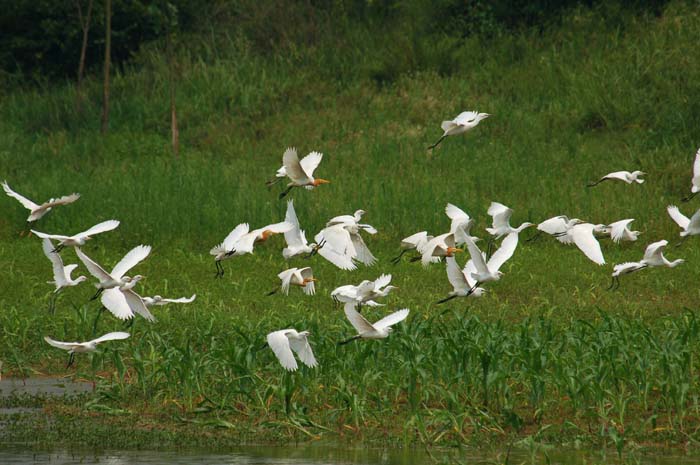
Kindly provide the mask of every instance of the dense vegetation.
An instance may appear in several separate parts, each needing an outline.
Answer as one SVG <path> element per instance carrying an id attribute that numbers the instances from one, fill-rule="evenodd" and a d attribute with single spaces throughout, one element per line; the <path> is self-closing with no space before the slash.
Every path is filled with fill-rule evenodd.
<path id="1" fill-rule="evenodd" d="M 560 213 L 605 223 L 630 217 L 644 233 L 637 243 L 603 245 L 609 264 L 640 259 L 646 243 L 679 235 L 664 208 L 687 194 L 700 121 L 700 68 L 696 51 L 700 17 L 692 4 L 673 2 L 651 13 L 616 5 L 566 8 L 546 26 L 534 21 L 457 34 L 458 26 L 428 34 L 418 6 L 380 30 L 373 21 L 348 21 L 332 38 L 310 21 L 270 21 L 269 43 L 251 33 L 180 33 L 175 61 L 181 151 L 178 158 L 170 151 L 168 62 L 161 42 L 144 45 L 113 77 L 112 114 L 108 134 L 99 134 L 101 84 L 97 76 L 85 82 L 86 104 L 76 113 L 74 85 L 54 82 L 4 91 L 0 108 L 0 167 L 13 188 L 38 201 L 77 190 L 83 196 L 77 203 L 51 212 L 36 228 L 50 232 L 74 232 L 111 217 L 123 221 L 119 229 L 96 239 L 84 250 L 107 266 L 140 242 L 154 245 L 154 254 L 137 269 L 147 277 L 142 295 L 199 295 L 192 305 L 159 309 L 157 324 L 134 323 L 130 340 L 111 344 L 92 357 L 78 357 L 78 375 L 99 380 L 96 395 L 85 405 L 52 403 L 54 414 L 69 418 L 78 410 L 95 414 L 84 421 L 143 431 L 158 429 L 207 435 L 187 424 L 226 428 L 234 438 L 338 437 L 446 445 L 517 440 L 633 446 L 696 443 L 699 411 L 696 359 L 700 352 L 697 317 L 699 248 L 693 239 L 668 254 L 688 261 L 678 269 L 651 270 L 625 279 L 619 292 L 606 292 L 611 266 L 597 268 L 578 251 L 550 241 L 522 242 L 504 276 L 483 299 L 433 305 L 450 290 L 443 266 L 389 265 L 401 237 L 423 229 L 436 233 L 448 228 L 443 205 L 452 201 L 474 215 L 481 236 L 489 201 L 496 200 L 515 208 L 514 221 L 539 221 Z M 255 226 L 281 220 L 286 206 L 263 183 L 278 169 L 285 146 L 325 153 L 319 172 L 333 184 L 293 194 L 302 227 L 315 234 L 329 217 L 363 208 L 380 233 L 366 241 L 381 261 L 378 266 L 345 274 L 318 259 L 310 263 L 321 280 L 319 296 L 264 297 L 284 267 L 280 239 L 226 264 L 227 276 L 217 282 L 208 250 L 241 221 Z M 4 371 L 19 375 L 64 372 L 62 355 L 41 341 L 45 334 L 63 340 L 90 338 L 97 304 L 85 304 L 94 289 L 84 285 L 62 295 L 53 318 L 45 312 L 50 267 L 36 238 L 20 237 L 26 214 L 15 201 L 2 197 L 1 237 L 0 354 Z M 390 271 L 401 289 L 388 300 L 388 308 L 409 307 L 413 313 L 387 341 L 335 346 L 353 331 L 326 294 L 336 286 L 374 277 Z M 320 368 L 286 375 L 268 350 L 260 350 L 266 332 L 284 327 L 310 330 Z M 424 149 L 440 135 L 439 122 L 471 107 L 494 115 L 466 137 L 447 140 L 432 155 Z M 607 184 L 587 191 L 584 183 L 610 171 L 639 168 L 649 173 L 644 185 Z M 117 321 L 103 316 L 97 332 L 119 329 Z M 88 435 L 74 435 L 72 441 L 90 441 Z M 76 262 L 71 251 L 64 252 L 65 261 Z M 680 206 L 689 214 L 698 203 Z"/>

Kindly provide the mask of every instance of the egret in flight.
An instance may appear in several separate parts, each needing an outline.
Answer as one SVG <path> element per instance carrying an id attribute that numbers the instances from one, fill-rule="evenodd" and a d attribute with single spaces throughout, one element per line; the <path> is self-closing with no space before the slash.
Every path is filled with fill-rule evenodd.
<path id="1" fill-rule="evenodd" d="M 645 251 L 644 256 L 640 262 L 650 267 L 666 267 L 673 268 L 685 262 L 685 259 L 677 259 L 670 261 L 664 256 L 663 252 L 668 244 L 668 240 L 661 240 L 648 245 Z"/>
<path id="2" fill-rule="evenodd" d="M 52 198 L 40 205 L 37 204 L 27 198 L 12 190 L 6 181 L 3 181 L 2 186 L 6 194 L 20 202 L 26 209 L 30 210 L 30 214 L 27 219 L 27 223 L 33 223 L 41 218 L 55 206 L 66 205 L 74 202 L 80 198 L 80 194 L 75 193 L 65 196 L 56 199 Z"/>
<path id="3" fill-rule="evenodd" d="M 667 207 L 668 215 L 683 229 L 680 233 L 682 239 L 677 246 L 680 246 L 689 236 L 700 234 L 700 209 L 694 213 L 690 219 L 679 211 L 678 207 L 671 205 Z"/>
<path id="4" fill-rule="evenodd" d="M 313 173 L 319 164 L 322 158 L 322 154 L 315 152 L 311 152 L 300 160 L 299 163 L 304 171 Z M 274 178 L 265 183 L 269 187 L 283 180 L 287 175 L 287 170 L 284 163 L 277 171 Z M 287 148 L 285 152 L 292 151 L 296 152 L 296 148 Z"/>
<path id="5" fill-rule="evenodd" d="M 361 338 L 366 339 L 384 339 L 388 337 L 392 330 L 392 326 L 404 320 L 408 315 L 410 310 L 406 308 L 402 309 L 387 316 L 372 324 L 355 309 L 355 305 L 351 302 L 345 304 L 344 309 L 347 318 L 358 333 L 357 335 L 338 343 L 340 346 Z"/>
<path id="6" fill-rule="evenodd" d="M 288 246 L 282 250 L 283 258 L 288 259 L 297 255 L 304 254 L 311 255 L 318 246 L 316 243 L 309 244 L 306 238 L 305 231 L 300 229 L 299 221 L 296 214 L 293 203 L 293 200 L 289 200 L 285 217 L 285 221 L 293 226 L 293 227 L 284 233 L 284 238 Z"/>
<path id="7" fill-rule="evenodd" d="M 49 306 L 49 310 L 52 314 L 55 310 L 55 304 L 59 294 L 62 290 L 68 287 L 74 287 L 88 279 L 81 275 L 74 279 L 71 278 L 71 273 L 77 268 L 77 264 L 64 265 L 60 255 L 54 252 L 54 246 L 50 239 L 44 238 L 42 242 L 43 251 L 46 257 L 52 262 L 54 281 L 48 283 L 55 285 L 55 289 L 50 299 Z"/>
<path id="8" fill-rule="evenodd" d="M 50 345 L 57 348 L 68 351 L 69 355 L 69 360 L 66 368 L 68 368 L 74 363 L 75 353 L 86 353 L 95 351 L 100 343 L 112 340 L 122 340 L 130 337 L 129 333 L 123 332 L 110 332 L 98 338 L 85 342 L 63 342 L 54 340 L 47 336 L 43 339 Z"/>
<path id="9" fill-rule="evenodd" d="M 693 176 L 691 182 L 691 194 L 681 200 L 686 202 L 692 199 L 700 190 L 700 150 L 699 148 L 695 155 L 693 166 Z"/>
<path id="10" fill-rule="evenodd" d="M 210 250 L 210 254 L 215 257 L 216 273 L 215 277 L 223 277 L 224 271 L 221 261 L 236 256 L 253 253 L 254 245 L 258 243 L 264 242 L 274 235 L 286 232 L 293 229 L 294 225 L 285 221 L 278 223 L 272 224 L 249 232 L 249 225 L 245 223 L 240 224 L 230 232 L 223 242 Z"/>
<path id="11" fill-rule="evenodd" d="M 484 255 L 472 239 L 468 236 L 466 244 L 473 263 L 473 270 L 470 275 L 474 282 L 467 295 L 476 292 L 478 285 L 486 282 L 499 280 L 503 274 L 500 269 L 505 262 L 512 257 L 517 246 L 518 242 L 518 232 L 510 232 L 503 240 L 500 246 L 492 255 L 487 262 Z"/>
<path id="12" fill-rule="evenodd" d="M 625 219 L 609 224 L 606 229 L 609 230 L 610 236 L 615 243 L 618 243 L 622 241 L 636 241 L 641 231 L 633 231 L 629 229 L 629 225 L 635 220 L 633 219 Z"/>
<path id="13" fill-rule="evenodd" d="M 379 306 L 383 305 L 376 302 L 376 299 L 385 297 L 393 290 L 398 289 L 397 286 L 389 285 L 393 277 L 389 274 L 383 274 L 374 281 L 364 280 L 357 286 L 351 285 L 340 286 L 331 292 L 331 297 L 336 300 L 343 303 L 352 303 L 358 308 L 363 305 L 374 306 Z"/>
<path id="14" fill-rule="evenodd" d="M 324 179 L 312 177 L 314 172 L 322 160 L 323 155 L 317 152 L 313 152 L 308 155 L 309 161 L 306 167 L 302 165 L 298 158 L 296 149 L 292 148 L 288 148 L 283 155 L 283 165 L 286 175 L 291 180 L 287 185 L 287 189 L 280 194 L 279 199 L 283 198 L 295 187 L 304 187 L 307 189 L 312 189 L 322 184 L 327 184 L 331 182 Z"/>
<path id="15" fill-rule="evenodd" d="M 599 243 L 595 236 L 595 233 L 604 233 L 606 230 L 606 226 L 602 224 L 580 223 L 581 224 L 574 225 L 566 234 L 570 235 L 572 241 L 590 260 L 599 265 L 605 264 L 605 260 Z"/>
<path id="16" fill-rule="evenodd" d="M 41 238 L 47 238 L 53 240 L 59 241 L 59 245 L 56 247 L 55 252 L 60 252 L 65 246 L 82 246 L 95 235 L 113 230 L 119 226 L 120 222 L 116 220 L 108 220 L 93 226 L 87 230 L 72 236 L 49 234 L 33 230 L 30 231 Z"/>
<path id="17" fill-rule="evenodd" d="M 605 181 L 612 180 L 620 180 L 626 182 L 627 184 L 631 184 L 634 182 L 641 184 L 645 181 L 639 177 L 647 174 L 644 172 L 639 170 L 631 172 L 627 171 L 623 171 L 613 172 L 606 175 L 602 177 L 598 180 L 594 182 L 589 183 L 586 187 L 593 187 Z"/>
<path id="18" fill-rule="evenodd" d="M 315 295 L 315 284 L 318 280 L 313 275 L 312 269 L 308 267 L 303 268 L 292 268 L 285 270 L 278 274 L 278 277 L 281 281 L 281 286 L 268 293 L 267 295 L 274 295 L 280 288 L 285 295 L 289 294 L 290 285 L 301 287 L 303 291 L 306 295 Z"/>
<path id="19" fill-rule="evenodd" d="M 583 222 L 582 220 L 575 218 L 570 219 L 565 215 L 560 215 L 548 219 L 538 224 L 536 228 L 539 231 L 527 241 L 531 241 L 537 238 L 541 233 L 545 233 L 555 237 L 559 241 L 566 244 L 573 243 L 573 240 L 568 233 L 572 227 Z"/>
<path id="20" fill-rule="evenodd" d="M 282 366 L 289 371 L 295 371 L 299 368 L 294 356 L 295 351 L 302 363 L 312 368 L 318 365 L 308 340 L 309 331 L 298 332 L 294 329 L 285 329 L 269 333 L 266 338 L 268 344 L 273 351 Z"/>
<path id="21" fill-rule="evenodd" d="M 611 284 L 607 290 L 614 290 L 620 287 L 620 283 L 619 276 L 629 274 L 639 271 L 648 267 L 648 265 L 642 262 L 625 262 L 627 263 L 618 264 L 613 267 L 612 280 Z"/>
<path id="22" fill-rule="evenodd" d="M 351 262 L 356 260 L 367 266 L 371 266 L 376 262 L 376 258 L 368 248 L 360 234 L 360 230 L 365 230 L 358 225 L 358 226 L 343 223 L 339 223 L 325 228 L 318 233 L 315 237 L 316 243 L 324 245 L 317 251 L 330 261 L 330 258 L 324 254 L 331 250 L 344 257 L 349 258 Z M 340 267 L 340 260 L 336 265 Z M 353 269 L 345 267 L 344 269 Z M 347 265 L 346 262 L 341 264 Z M 328 250 L 324 251 L 328 246 Z"/>
<path id="23" fill-rule="evenodd" d="M 427 148 L 428 150 L 432 150 L 444 140 L 448 136 L 458 135 L 469 131 L 475 127 L 483 120 L 492 115 L 485 113 L 480 113 L 477 111 L 464 111 L 452 120 L 447 120 L 442 122 L 441 127 L 444 132 L 437 142 Z"/>
<path id="24" fill-rule="evenodd" d="M 448 297 L 440 300 L 436 304 L 441 304 L 458 297 L 480 297 L 486 292 L 485 288 L 477 287 L 477 282 L 472 276 L 476 271 L 476 267 L 473 260 L 469 260 L 463 269 L 460 269 L 455 257 L 446 257 L 446 268 L 448 279 L 454 290 L 448 293 Z"/>
<path id="25" fill-rule="evenodd" d="M 427 231 L 422 231 L 402 239 L 400 246 L 401 250 L 400 254 L 391 260 L 394 265 L 398 264 L 404 254 L 413 250 L 420 252 L 434 236 L 428 235 Z M 438 261 L 440 257 L 435 257 L 434 260 Z M 418 255 L 418 259 L 420 259 L 420 255 Z"/>
<path id="26" fill-rule="evenodd" d="M 449 232 L 435 237 L 427 242 L 422 250 L 421 261 L 424 267 L 430 266 L 429 264 L 441 259 L 443 257 L 449 257 L 455 254 L 463 251 L 463 249 L 456 247 L 456 243 L 455 238 L 456 232 Z M 468 234 L 464 233 L 464 237 L 471 240 Z M 462 229 L 461 225 L 458 229 Z"/>

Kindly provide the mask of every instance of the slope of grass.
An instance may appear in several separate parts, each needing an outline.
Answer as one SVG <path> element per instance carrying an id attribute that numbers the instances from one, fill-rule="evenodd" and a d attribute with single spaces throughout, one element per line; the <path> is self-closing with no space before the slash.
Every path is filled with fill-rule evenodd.
<path id="1" fill-rule="evenodd" d="M 629 18 L 614 28 L 587 11 L 573 12 L 560 27 L 537 33 L 401 42 L 388 31 L 361 38 L 349 36 L 344 49 L 309 48 L 290 54 L 257 55 L 236 38 L 213 52 L 199 49 L 180 55 L 177 93 L 182 151 L 178 160 L 169 153 L 167 68 L 156 52 L 143 51 L 138 65 L 114 77 L 112 128 L 104 137 L 98 131 L 100 85 L 88 82 L 89 103 L 81 116 L 75 113 L 72 86 L 3 94 L 0 109 L 0 167 L 13 188 L 37 201 L 75 191 L 83 195 L 77 203 L 51 211 L 35 228 L 56 233 L 79 231 L 110 217 L 123 221 L 118 230 L 95 239 L 85 250 L 99 262 L 109 265 L 138 243 L 152 244 L 155 252 L 137 270 L 148 277 L 141 294 L 199 295 L 192 305 L 159 309 L 155 326 L 136 321 L 131 339 L 79 360 L 78 374 L 101 379 L 96 397 L 82 409 L 109 423 L 108 412 L 131 413 L 118 421 L 128 428 L 195 422 L 228 429 L 236 437 L 296 438 L 349 436 L 397 443 L 458 444 L 527 436 L 547 442 L 693 444 L 698 423 L 696 358 L 699 353 L 696 316 L 699 249 L 693 239 L 668 255 L 688 260 L 680 268 L 646 271 L 623 281 L 620 292 L 606 292 L 611 266 L 596 267 L 577 250 L 546 240 L 521 245 L 485 298 L 434 306 L 449 290 L 443 266 L 389 265 L 400 238 L 424 229 L 437 234 L 449 228 L 443 210 L 447 201 L 465 208 L 476 220 L 475 234 L 483 236 L 488 202 L 495 200 L 515 208 L 514 222 L 542 220 L 562 213 L 600 223 L 635 217 L 634 227 L 645 232 L 636 243 L 602 245 L 609 264 L 640 259 L 646 244 L 663 238 L 676 242 L 678 230 L 664 210 L 687 193 L 700 120 L 700 70 L 696 48 L 700 19 L 695 9 L 672 3 L 660 18 Z M 380 233 L 366 240 L 381 262 L 374 268 L 342 273 L 317 257 L 311 263 L 321 282 L 318 296 L 264 297 L 284 268 L 309 263 L 299 258 L 284 264 L 279 237 L 250 255 L 226 262 L 227 276 L 217 282 L 208 250 L 241 221 L 256 226 L 282 220 L 287 205 L 263 185 L 279 166 L 284 148 L 291 146 L 325 153 L 318 174 L 333 183 L 293 194 L 301 224 L 311 237 L 330 217 L 363 208 Z M 13 374 L 63 373 L 61 354 L 42 343 L 43 335 L 66 340 L 90 338 L 97 305 L 85 303 L 93 291 L 86 285 L 65 292 L 54 317 L 45 313 L 50 267 L 36 238 L 19 237 L 26 213 L 11 199 L 2 197 L 0 283 L 0 357 Z M 387 300 L 388 308 L 409 307 L 413 314 L 387 341 L 338 348 L 334 343 L 353 332 L 327 294 L 336 286 L 378 276 L 389 271 L 401 289 Z M 284 327 L 310 329 L 320 368 L 283 374 L 269 350 L 259 350 L 267 332 Z M 424 149 L 440 135 L 439 122 L 471 107 L 495 115 L 465 137 L 447 139 L 433 154 Z M 586 190 L 585 183 L 611 171 L 639 168 L 649 173 L 644 185 L 605 184 Z M 118 329 L 120 324 L 105 315 L 97 332 Z M 389 63 L 405 59 L 407 72 L 394 72 Z M 697 207 L 693 202 L 681 207 L 688 215 Z M 387 310 L 380 308 L 369 313 L 378 319 Z M 65 251 L 64 260 L 75 263 L 74 253 Z"/>

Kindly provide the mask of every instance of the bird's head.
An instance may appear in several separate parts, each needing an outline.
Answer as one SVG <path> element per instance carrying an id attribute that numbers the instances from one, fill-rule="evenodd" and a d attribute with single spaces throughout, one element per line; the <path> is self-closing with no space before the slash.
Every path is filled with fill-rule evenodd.
<path id="1" fill-rule="evenodd" d="M 135 275 L 135 276 L 128 279 L 127 282 L 134 283 L 138 282 L 146 278 L 142 275 Z"/>
<path id="2" fill-rule="evenodd" d="M 500 271 L 496 271 L 495 274 L 499 279 L 503 276 L 504 273 Z"/>
<path id="3" fill-rule="evenodd" d="M 393 330 L 393 328 L 391 327 L 387 327 L 386 329 L 387 333 L 391 333 Z"/>
<path id="4" fill-rule="evenodd" d="M 679 265 L 685 262 L 685 260 L 683 259 L 678 259 L 671 261 L 669 267 L 674 267 Z"/>
<path id="5" fill-rule="evenodd" d="M 387 293 L 393 290 L 396 290 L 400 288 L 397 286 L 391 285 L 387 285 L 384 289 L 385 292 Z"/>
<path id="6" fill-rule="evenodd" d="M 480 297 L 487 292 L 487 289 L 485 289 L 481 287 L 478 287 L 474 289 L 471 294 L 474 297 Z"/>
<path id="7" fill-rule="evenodd" d="M 648 173 L 641 171 L 637 170 L 637 171 L 632 172 L 632 175 L 636 177 L 645 175 Z"/>
<path id="8" fill-rule="evenodd" d="M 155 295 L 151 298 L 155 301 L 162 301 L 163 297 L 159 295 Z"/>
<path id="9" fill-rule="evenodd" d="M 78 276 L 75 280 L 76 283 L 80 283 L 86 281 L 87 279 L 87 277 L 82 275 L 80 276 Z"/>
<path id="10" fill-rule="evenodd" d="M 325 179 L 319 178 L 317 179 L 315 179 L 312 184 L 315 186 L 318 186 L 322 184 L 330 184 L 330 181 Z"/>
<path id="11" fill-rule="evenodd" d="M 491 114 L 485 113 L 480 113 L 478 116 L 479 120 L 483 120 L 491 116 Z"/>
<path id="12" fill-rule="evenodd" d="M 536 224 L 529 222 L 524 222 L 518 229 L 521 231 L 529 227 L 536 226 Z"/>
<path id="13" fill-rule="evenodd" d="M 354 212 L 354 216 L 357 221 L 359 221 L 365 213 L 367 212 L 361 209 L 359 209 Z"/>
<path id="14" fill-rule="evenodd" d="M 302 331 L 297 334 L 300 336 L 302 336 L 307 337 L 311 335 L 311 332 L 309 331 Z"/>

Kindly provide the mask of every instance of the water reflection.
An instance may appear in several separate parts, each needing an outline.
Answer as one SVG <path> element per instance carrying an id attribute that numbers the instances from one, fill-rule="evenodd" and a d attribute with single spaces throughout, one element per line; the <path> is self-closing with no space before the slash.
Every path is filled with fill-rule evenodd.
<path id="1" fill-rule="evenodd" d="M 132 465 L 136 464 L 151 465 L 295 465 L 431 465 L 435 464 L 468 465 L 506 464 L 506 454 L 497 452 L 477 454 L 455 451 L 433 451 L 429 454 L 422 450 L 400 450 L 346 449 L 327 447 L 243 447 L 230 452 L 212 453 L 201 451 L 108 451 L 104 452 L 64 451 L 40 452 L 17 446 L 6 448 L 0 447 L 0 464 L 25 465 L 34 464 L 75 465 Z M 575 451 L 548 451 L 547 455 L 517 451 L 510 454 L 507 464 L 558 464 L 565 465 L 622 464 L 631 463 L 643 465 L 700 465 L 700 457 L 685 456 L 677 454 L 650 456 L 636 455 L 628 456 L 620 462 L 615 454 L 606 456 L 599 453 Z"/>

